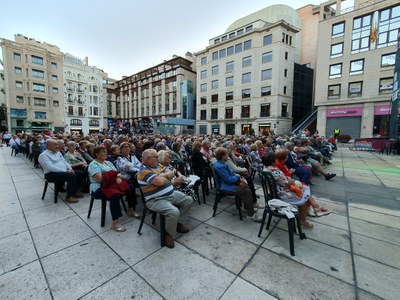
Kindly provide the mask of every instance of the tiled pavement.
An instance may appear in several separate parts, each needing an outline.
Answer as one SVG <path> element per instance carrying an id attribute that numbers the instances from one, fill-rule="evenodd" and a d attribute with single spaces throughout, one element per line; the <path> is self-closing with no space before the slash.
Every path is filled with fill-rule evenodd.
<path id="1" fill-rule="evenodd" d="M 337 173 L 337 177 L 328 182 L 320 177 L 313 178 L 312 193 L 326 206 L 335 209 L 331 215 L 310 220 L 315 223 L 314 230 L 306 232 L 308 239 L 304 240 L 295 237 L 295 257 L 290 256 L 286 223 L 281 221 L 262 233 L 262 238 L 257 237 L 259 224 L 239 220 L 232 199 L 223 199 L 216 217 L 212 217 L 213 193 L 208 197 L 206 205 L 194 205 L 185 223 L 193 230 L 178 238 L 174 249 L 160 248 L 158 226 L 152 227 L 148 216 L 140 237 L 136 234 L 140 220 L 123 217 L 127 232 L 119 234 L 110 230 L 111 218 L 107 209 L 106 227 L 100 228 L 100 203 L 96 202 L 91 218 L 87 219 L 89 195 L 76 204 L 68 204 L 60 199 L 57 204 L 53 203 L 53 190 L 49 189 L 44 201 L 40 199 L 44 184 L 42 171 L 34 169 L 26 158 L 10 156 L 10 148 L 0 148 L 0 299 L 226 299 L 398 299 L 400 271 L 400 157 L 366 152 L 353 152 L 343 145 L 335 154 L 329 171 Z"/>

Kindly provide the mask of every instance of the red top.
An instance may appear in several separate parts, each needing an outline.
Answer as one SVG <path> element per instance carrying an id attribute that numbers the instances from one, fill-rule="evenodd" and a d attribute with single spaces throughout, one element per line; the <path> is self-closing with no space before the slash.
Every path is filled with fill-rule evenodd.
<path id="1" fill-rule="evenodd" d="M 285 176 L 292 178 L 292 175 L 288 168 L 284 163 L 277 159 L 276 160 L 276 166 L 279 170 L 283 172 Z"/>

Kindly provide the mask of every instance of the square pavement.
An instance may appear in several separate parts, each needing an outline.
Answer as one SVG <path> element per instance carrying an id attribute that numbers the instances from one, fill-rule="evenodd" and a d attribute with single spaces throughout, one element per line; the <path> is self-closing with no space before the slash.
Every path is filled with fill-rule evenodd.
<path id="1" fill-rule="evenodd" d="M 0 151 L 0 299 L 230 299 L 398 299 L 400 270 L 400 156 L 380 155 L 375 152 L 351 151 L 347 145 L 342 145 L 334 154 L 329 171 L 338 175 L 328 182 L 319 176 L 313 178 L 312 194 L 325 206 L 335 211 L 328 216 L 310 219 L 315 229 L 305 231 L 308 239 L 302 240 L 295 236 L 295 256 L 290 255 L 286 221 L 274 219 L 269 230 L 263 229 L 261 239 L 257 236 L 261 224 L 240 220 L 232 198 L 223 198 L 218 208 L 217 215 L 212 218 L 213 189 L 207 199 L 207 204 L 194 204 L 189 214 L 183 222 L 192 229 L 189 233 L 177 237 L 175 249 L 160 248 L 158 224 L 152 225 L 148 215 L 140 237 L 136 232 L 141 221 L 123 216 L 122 221 L 127 230 L 124 234 L 111 231 L 111 219 L 108 208 L 105 227 L 100 227 L 100 202 L 95 202 L 90 219 L 86 218 L 89 205 L 88 195 L 75 205 L 63 202 L 65 194 L 61 193 L 57 204 L 53 203 L 53 185 L 49 185 L 45 200 L 40 200 L 44 185 L 42 170 L 34 169 L 32 163 L 24 157 L 11 156 L 11 149 L 3 146 Z M 263 201 L 261 185 L 256 177 L 255 186 Z"/>

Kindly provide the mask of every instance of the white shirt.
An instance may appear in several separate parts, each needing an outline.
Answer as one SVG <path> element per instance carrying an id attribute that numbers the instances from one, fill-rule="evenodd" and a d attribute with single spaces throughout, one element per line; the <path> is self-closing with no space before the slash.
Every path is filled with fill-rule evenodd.
<path id="1" fill-rule="evenodd" d="M 58 151 L 54 153 L 48 150 L 43 151 L 39 156 L 39 162 L 43 169 L 45 174 L 52 172 L 65 172 L 70 169 L 71 169 L 71 165 L 65 160 L 61 153 L 61 152 Z"/>

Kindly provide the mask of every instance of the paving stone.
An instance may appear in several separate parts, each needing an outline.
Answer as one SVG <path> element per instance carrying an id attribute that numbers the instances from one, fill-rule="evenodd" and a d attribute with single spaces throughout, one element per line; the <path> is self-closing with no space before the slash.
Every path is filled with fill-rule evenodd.
<path id="1" fill-rule="evenodd" d="M 128 270 L 97 288 L 96 289 L 80 299 L 85 300 L 94 300 L 103 299 L 107 297 L 104 295 L 112 296 L 113 299 L 147 299 L 152 300 L 163 299 L 157 292 L 153 290 L 151 286 L 148 284 L 132 270 L 128 269 Z"/>
<path id="2" fill-rule="evenodd" d="M 384 241 L 398 245 L 400 245 L 400 230 L 396 228 L 386 226 L 370 222 L 357 219 L 350 218 L 351 231 L 365 236 L 374 238 L 378 240 Z"/>
<path id="3" fill-rule="evenodd" d="M 0 239 L 0 274 L 4 274 L 4 273 L 17 268 L 38 259 L 35 249 L 33 245 L 31 237 L 29 231 L 24 231 L 26 232 L 19 233 Z"/>
<path id="4" fill-rule="evenodd" d="M 233 283 L 225 293 L 221 299 L 222 300 L 229 300 L 233 299 L 238 300 L 260 300 L 258 299 L 270 300 L 277 299 L 253 285 L 244 280 L 240 278 L 236 278 Z"/>
<path id="5" fill-rule="evenodd" d="M 95 234 L 78 216 L 74 216 L 32 229 L 32 236 L 40 258 L 43 257 L 94 236 Z"/>
<path id="6" fill-rule="evenodd" d="M 352 207 L 350 207 L 349 210 L 349 217 L 354 218 L 362 220 L 366 220 L 370 222 L 392 227 L 399 229 L 400 229 L 400 217 L 398 217 L 368 210 L 360 209 Z"/>
<path id="7" fill-rule="evenodd" d="M 353 286 L 349 284 L 308 267 L 292 260 L 284 256 L 276 254 L 268 250 L 261 248 L 252 259 L 241 274 L 240 277 L 258 287 L 273 296 L 279 299 L 355 299 L 355 291 Z M 325 260 L 321 261 L 325 264 Z"/>
<path id="8" fill-rule="evenodd" d="M 16 214 L 4 216 L 0 218 L 0 239 L 2 238 L 22 232 L 27 231 L 28 229 L 25 219 L 22 213 L 16 213 Z"/>
<path id="9" fill-rule="evenodd" d="M 231 285 L 235 277 L 234 275 L 216 265 L 210 261 L 192 252 L 179 244 L 176 244 L 174 249 L 169 249 L 165 247 L 153 254 L 145 260 L 140 262 L 134 266 L 134 270 L 159 292 L 165 299 L 219 299 L 227 288 Z"/>
<path id="10" fill-rule="evenodd" d="M 39 261 L 35 261 L 0 276 L 0 299 L 6 300 L 23 299 L 39 299 L 43 300 L 52 299 L 41 267 Z"/>
<path id="11" fill-rule="evenodd" d="M 31 210 L 26 212 L 26 217 L 28 224 L 30 228 L 34 228 L 49 224 L 75 215 L 75 213 L 62 201 L 60 201 L 56 204 L 43 207 Z"/>
<path id="12" fill-rule="evenodd" d="M 178 242 L 184 245 L 203 256 L 230 271 L 237 274 L 241 271 L 247 262 L 252 256 L 257 249 L 257 246 L 211 226 L 203 224 L 178 239 Z"/>
<path id="13" fill-rule="evenodd" d="M 0 205 L 0 217 L 1 217 L 18 213 L 22 211 L 22 209 L 15 191 L 9 191 L 11 192 L 6 192 L 1 194 Z"/>
<path id="14" fill-rule="evenodd" d="M 84 295 L 105 283 L 127 269 L 128 267 L 106 244 L 97 237 L 85 241 L 55 253 L 42 259 L 43 268 L 46 274 L 53 295 L 55 299 L 76 299 Z"/>
<path id="15" fill-rule="evenodd" d="M 358 285 L 362 289 L 385 299 L 390 299 L 397 300 L 400 290 L 398 283 L 398 278 L 400 278 L 400 270 L 395 268 L 380 264 L 369 259 L 354 255 L 354 260 Z"/>

